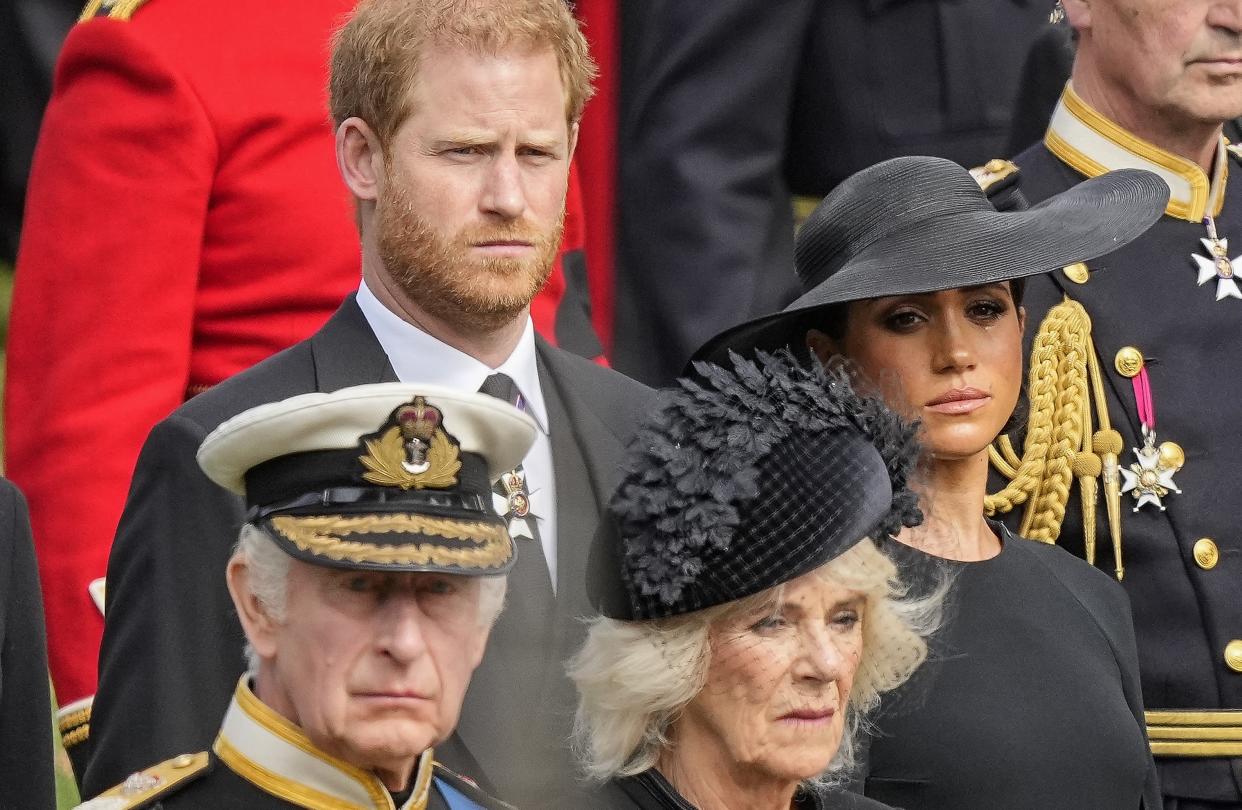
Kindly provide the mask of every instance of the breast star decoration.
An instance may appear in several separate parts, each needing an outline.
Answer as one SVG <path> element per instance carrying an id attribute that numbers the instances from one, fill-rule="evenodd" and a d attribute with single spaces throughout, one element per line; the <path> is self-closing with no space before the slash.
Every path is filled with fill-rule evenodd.
<path id="1" fill-rule="evenodd" d="M 1138 512 L 1144 505 L 1153 504 L 1162 511 L 1166 509 L 1161 500 L 1171 492 L 1182 494 L 1172 479 L 1178 468 L 1165 466 L 1162 462 L 1161 454 L 1155 445 L 1154 436 L 1149 433 L 1142 448 L 1132 448 L 1138 463 L 1131 464 L 1128 469 L 1123 468 L 1119 470 L 1123 478 L 1122 493 L 1131 492 L 1136 501 L 1133 511 Z"/>

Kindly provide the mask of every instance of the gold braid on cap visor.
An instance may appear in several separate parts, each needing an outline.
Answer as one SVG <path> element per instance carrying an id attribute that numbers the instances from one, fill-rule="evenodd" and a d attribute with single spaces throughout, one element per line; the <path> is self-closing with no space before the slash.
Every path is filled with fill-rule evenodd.
<path id="1" fill-rule="evenodd" d="M 512 554 L 510 538 L 504 526 L 491 522 L 464 521 L 407 514 L 352 516 L 300 516 L 282 515 L 269 518 L 271 527 L 303 551 L 330 559 L 360 563 L 451 566 L 466 568 L 500 568 L 509 561 Z M 396 545 L 383 545 L 344 539 L 350 535 L 363 534 L 370 535 L 388 533 L 417 534 L 471 542 L 472 546 L 449 548 L 433 543 L 412 542 Z"/>

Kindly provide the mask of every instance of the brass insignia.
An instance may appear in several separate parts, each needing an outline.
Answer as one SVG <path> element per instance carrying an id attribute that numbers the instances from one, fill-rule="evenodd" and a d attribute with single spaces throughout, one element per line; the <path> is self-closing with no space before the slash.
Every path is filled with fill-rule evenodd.
<path id="1" fill-rule="evenodd" d="M 396 410 L 397 425 L 384 432 L 379 439 L 366 440 L 366 453 L 358 459 L 368 471 L 362 476 L 366 481 L 383 486 L 395 486 L 404 490 L 430 488 L 443 489 L 457 485 L 457 474 L 461 467 L 458 448 L 449 438 L 441 426 L 442 416 L 438 409 L 427 404 L 424 397 L 416 396 L 411 403 Z"/>

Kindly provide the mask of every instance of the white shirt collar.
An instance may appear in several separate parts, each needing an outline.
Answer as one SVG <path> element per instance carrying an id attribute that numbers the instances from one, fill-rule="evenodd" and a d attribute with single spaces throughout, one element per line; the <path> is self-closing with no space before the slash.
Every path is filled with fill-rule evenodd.
<path id="1" fill-rule="evenodd" d="M 550 433 L 547 410 L 539 379 L 532 319 L 527 317 L 522 335 L 514 351 L 499 367 L 492 369 L 478 360 L 448 345 L 401 318 L 382 304 L 363 280 L 357 294 L 357 303 L 385 352 L 399 380 L 403 382 L 420 382 L 444 386 L 464 391 L 477 391 L 488 376 L 497 372 L 506 374 L 514 381 L 523 399 L 526 412 L 533 417 L 544 434 Z"/>

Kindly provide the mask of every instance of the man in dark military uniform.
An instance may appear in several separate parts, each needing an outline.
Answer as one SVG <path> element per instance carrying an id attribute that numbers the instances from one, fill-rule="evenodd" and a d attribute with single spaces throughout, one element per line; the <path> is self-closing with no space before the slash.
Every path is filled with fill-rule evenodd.
<path id="1" fill-rule="evenodd" d="M 249 510 L 227 572 L 228 588 L 246 636 L 249 671 L 238 684 L 210 752 L 186 753 L 139 772 L 83 806 L 95 810 L 126 807 L 215 808 L 335 807 L 470 810 L 508 807 L 436 762 L 432 747 L 452 734 L 472 672 L 482 660 L 487 637 L 504 601 L 506 577 L 516 558 L 509 522 L 492 508 L 492 484 L 520 464 L 538 432 L 536 421 L 490 396 L 416 384 L 385 383 L 300 396 L 250 409 L 221 425 L 203 441 L 197 459 L 212 481 L 245 498 Z"/>
<path id="2" fill-rule="evenodd" d="M 1025 295 L 1029 323 L 1041 325 L 1032 346 L 1029 421 L 1022 451 L 999 448 L 998 457 L 1012 483 L 991 505 L 1019 517 L 1028 534 L 1065 545 L 1121 578 L 1133 605 L 1150 740 L 1158 763 L 1167 808 L 1238 808 L 1242 806 L 1242 540 L 1237 530 L 1242 433 L 1232 415 L 1242 396 L 1242 362 L 1236 339 L 1242 304 L 1236 273 L 1242 270 L 1242 185 L 1236 150 L 1222 135 L 1222 124 L 1242 113 L 1242 3 L 1181 0 L 1064 0 L 1064 11 L 1079 36 L 1073 71 L 1041 142 L 1014 157 L 1015 167 L 996 160 L 978 174 L 1000 201 L 1016 186 L 1031 205 L 1108 170 L 1129 167 L 1153 170 L 1173 191 L 1164 217 L 1145 235 L 1101 259 L 1032 280 Z"/>

